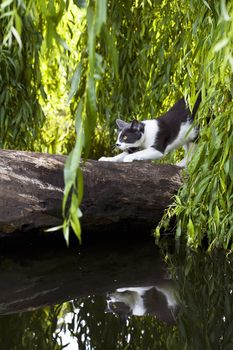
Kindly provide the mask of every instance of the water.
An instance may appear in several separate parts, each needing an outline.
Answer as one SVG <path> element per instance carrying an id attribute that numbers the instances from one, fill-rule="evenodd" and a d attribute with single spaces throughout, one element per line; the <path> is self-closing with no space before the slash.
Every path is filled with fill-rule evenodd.
<path id="1" fill-rule="evenodd" d="M 0 350 L 42 349 L 96 349 L 100 350 L 125 349 L 192 349 L 198 350 L 213 349 L 233 350 L 233 291 L 232 256 L 226 257 L 224 252 L 218 251 L 210 255 L 203 252 L 192 253 L 182 249 L 176 250 L 173 245 L 165 243 L 160 251 L 154 245 L 152 239 L 148 241 L 109 242 L 69 249 L 55 247 L 47 249 L 27 250 L 17 253 L 5 253 L 0 256 Z"/>

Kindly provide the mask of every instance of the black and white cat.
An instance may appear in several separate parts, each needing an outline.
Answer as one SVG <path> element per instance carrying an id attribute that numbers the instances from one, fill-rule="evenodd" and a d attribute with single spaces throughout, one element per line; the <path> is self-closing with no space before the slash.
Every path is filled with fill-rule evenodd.
<path id="1" fill-rule="evenodd" d="M 180 308 L 177 302 L 175 295 L 175 288 L 173 283 L 169 280 L 160 280 L 155 286 L 135 287 L 119 288 L 114 292 L 107 294 L 107 300 L 106 298 L 107 305 L 106 312 L 110 312 L 122 317 L 126 318 L 133 315 L 136 316 L 153 315 L 157 317 L 161 320 L 169 324 L 174 324 L 177 315 Z"/>
<path id="2" fill-rule="evenodd" d="M 168 112 L 156 119 L 146 120 L 141 122 L 136 120 L 128 123 L 118 118 L 116 122 L 119 129 L 119 133 L 116 145 L 123 152 L 116 156 L 112 157 L 101 157 L 98 161 L 125 162 L 131 162 L 135 160 L 156 160 L 160 159 L 169 152 L 181 146 L 183 146 L 185 150 L 185 158 L 177 165 L 181 166 L 185 166 L 192 155 L 194 149 L 193 144 L 198 135 L 198 128 L 193 125 L 194 117 L 201 101 L 201 96 L 200 93 L 191 114 L 186 104 L 184 98 L 178 101 Z"/>

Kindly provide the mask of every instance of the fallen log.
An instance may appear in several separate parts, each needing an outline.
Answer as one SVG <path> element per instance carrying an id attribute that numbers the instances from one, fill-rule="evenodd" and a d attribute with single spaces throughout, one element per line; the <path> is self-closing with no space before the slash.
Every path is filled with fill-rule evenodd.
<path id="1" fill-rule="evenodd" d="M 84 177 L 84 196 L 81 208 L 83 215 L 81 222 L 83 231 L 95 231 L 108 232 L 125 228 L 129 231 L 136 230 L 150 230 L 155 227 L 161 218 L 165 209 L 171 204 L 172 197 L 177 191 L 181 184 L 180 168 L 173 165 L 156 165 L 149 162 L 117 163 L 103 162 L 88 160 L 82 166 Z M 0 237 L 20 235 L 26 231 L 41 230 L 62 224 L 61 206 L 64 186 L 63 177 L 63 169 L 66 156 L 6 150 L 0 150 Z"/>

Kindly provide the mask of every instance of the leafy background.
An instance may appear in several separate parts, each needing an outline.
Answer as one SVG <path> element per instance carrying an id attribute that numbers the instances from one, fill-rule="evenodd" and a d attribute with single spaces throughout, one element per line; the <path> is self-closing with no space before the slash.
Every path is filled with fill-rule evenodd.
<path id="1" fill-rule="evenodd" d="M 172 206 L 167 212 L 156 232 L 158 236 L 161 226 L 167 228 L 172 216 L 177 217 L 176 235 L 185 237 L 189 245 L 195 248 L 202 244 L 203 238 L 207 235 L 210 249 L 215 246 L 231 247 L 233 231 L 232 192 L 233 170 L 233 106 L 232 102 L 233 40 L 233 1 L 221 0 L 140 1 L 92 0 L 88 1 L 24 0 L 3 0 L 0 6 L 0 147 L 56 153 L 69 154 L 64 172 L 65 188 L 63 207 L 64 222 L 63 231 L 68 242 L 70 225 L 81 240 L 81 230 L 79 220 L 81 213 L 78 209 L 82 198 L 82 175 L 80 169 L 80 156 L 96 159 L 100 156 L 112 154 L 111 145 L 115 136 L 115 120 L 119 117 L 129 120 L 135 117 L 139 119 L 154 118 L 167 111 L 177 99 L 184 95 L 191 109 L 200 90 L 202 96 L 202 103 L 198 113 L 197 122 L 201 127 L 201 135 L 195 155 L 188 169 L 188 175 Z M 183 155 L 179 150 L 162 161 L 175 162 Z M 70 194 L 71 202 L 66 204 Z"/>

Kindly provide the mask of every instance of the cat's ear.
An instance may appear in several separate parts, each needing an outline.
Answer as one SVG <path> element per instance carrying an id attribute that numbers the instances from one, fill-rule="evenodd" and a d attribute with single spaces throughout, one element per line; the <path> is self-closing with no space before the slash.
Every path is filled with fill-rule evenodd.
<path id="1" fill-rule="evenodd" d="M 138 129 L 139 122 L 135 119 L 131 122 L 131 128 L 134 129 Z"/>
<path id="2" fill-rule="evenodd" d="M 129 125 L 130 124 L 120 119 L 117 119 L 116 121 L 117 127 L 121 130 L 125 127 Z"/>
<path id="3" fill-rule="evenodd" d="M 135 119 L 131 122 L 131 128 L 134 129 L 139 130 L 137 131 L 143 132 L 144 130 L 144 124 Z"/>

